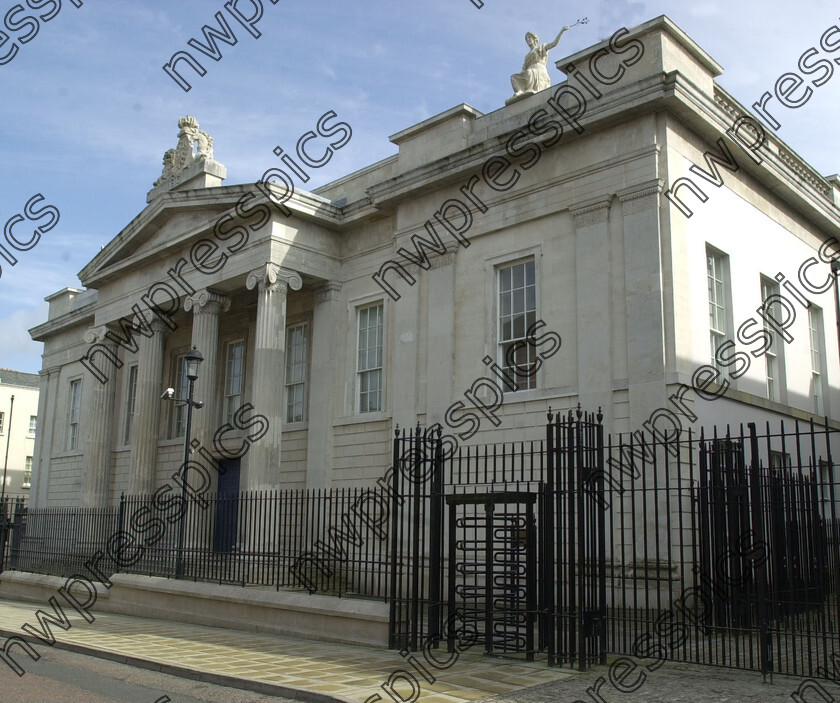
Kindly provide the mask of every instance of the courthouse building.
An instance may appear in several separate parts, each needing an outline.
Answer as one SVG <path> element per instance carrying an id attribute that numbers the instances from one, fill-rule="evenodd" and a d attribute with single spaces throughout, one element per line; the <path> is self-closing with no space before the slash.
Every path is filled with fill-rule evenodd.
<path id="1" fill-rule="evenodd" d="M 660 17 L 556 62 L 568 80 L 484 114 L 462 103 L 392 136 L 396 154 L 315 190 L 290 193 L 281 176 L 265 179 L 273 184 L 223 184 L 225 168 L 213 159 L 212 142 L 192 118 L 182 118 L 179 147 L 166 153 L 164 172 L 149 193 L 147 206 L 79 272 L 82 288 L 66 288 L 50 296 L 49 319 L 30 331 L 44 346 L 33 498 L 37 505 L 113 505 L 122 493 L 150 492 L 176 472 L 183 458 L 185 410 L 160 396 L 170 386 L 180 398 L 186 391 L 182 357 L 194 346 L 204 357 L 194 395 L 206 405 L 194 412 L 194 435 L 208 454 L 223 459 L 212 437 L 221 429 L 225 446 L 248 450 L 226 463 L 225 490 L 369 485 L 389 467 L 394 427 L 441 423 L 449 435 L 479 428 L 467 443 L 541 438 L 547 408 L 602 407 L 607 431 L 639 430 L 659 407 L 679 412 L 683 427 L 751 420 L 832 416 L 840 411 L 838 353 L 833 287 L 824 243 L 840 233 L 840 179 L 819 175 L 765 125 L 766 144 L 755 148 L 756 127 L 742 121 L 734 137 L 726 133 L 747 109 L 715 82 L 724 69 L 668 18 Z M 516 392 L 505 389 L 498 425 L 475 404 L 494 404 L 488 382 L 466 395 L 477 379 L 499 378 L 512 344 L 528 359 L 527 326 L 540 319 L 563 343 Z M 291 159 L 299 168 L 345 138 L 337 115 Z M 785 329 L 781 333 L 756 312 L 774 292 L 786 297 L 771 307 Z M 299 184 L 294 168 L 280 158 L 268 164 Z M 138 313 L 144 317 L 129 341 L 125 330 Z M 706 152 L 718 153 L 718 186 Z M 806 289 L 798 270 L 812 256 L 818 262 L 805 268 Z"/>

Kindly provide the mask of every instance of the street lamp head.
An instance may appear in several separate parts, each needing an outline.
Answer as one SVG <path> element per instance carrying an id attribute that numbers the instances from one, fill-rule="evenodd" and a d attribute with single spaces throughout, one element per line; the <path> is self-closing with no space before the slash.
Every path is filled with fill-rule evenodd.
<path id="1" fill-rule="evenodd" d="M 187 379 L 194 381 L 198 378 L 198 370 L 200 365 L 203 361 L 203 355 L 194 347 L 185 355 L 186 371 Z"/>

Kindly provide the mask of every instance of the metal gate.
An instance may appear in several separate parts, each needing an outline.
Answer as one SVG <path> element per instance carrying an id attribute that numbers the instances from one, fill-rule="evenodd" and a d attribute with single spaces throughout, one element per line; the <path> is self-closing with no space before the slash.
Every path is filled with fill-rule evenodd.
<path id="1" fill-rule="evenodd" d="M 535 627 L 537 618 L 537 535 L 535 515 L 536 493 L 510 491 L 485 493 L 447 495 L 448 517 L 448 560 L 447 607 L 456 629 L 474 633 L 476 642 L 483 644 L 486 654 L 524 653 L 528 660 L 533 660 L 536 649 Z M 449 650 L 453 651 L 455 638 L 449 637 Z"/>
<path id="2" fill-rule="evenodd" d="M 524 656 L 529 660 L 542 652 L 551 664 L 564 664 L 583 668 L 605 661 L 606 648 L 604 475 L 601 415 L 585 414 L 580 409 L 565 416 L 549 414 L 547 442 L 500 453 L 444 452 L 440 432 L 432 428 L 396 431 L 391 480 L 391 647 L 416 651 L 428 641 L 435 646 L 467 632 L 471 645 L 482 646 L 487 654 Z"/>

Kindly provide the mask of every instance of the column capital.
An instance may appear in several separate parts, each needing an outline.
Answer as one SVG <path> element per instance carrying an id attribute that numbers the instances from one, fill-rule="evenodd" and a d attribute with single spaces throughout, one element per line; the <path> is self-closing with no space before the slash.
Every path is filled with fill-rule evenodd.
<path id="1" fill-rule="evenodd" d="M 107 332 L 112 331 L 112 329 L 109 325 L 105 324 L 99 326 L 91 327 L 84 332 L 84 341 L 88 344 L 100 343 L 105 341 Z"/>
<path id="2" fill-rule="evenodd" d="M 197 292 L 195 295 L 186 297 L 184 308 L 187 312 L 193 310 L 193 314 L 209 313 L 213 314 L 217 314 L 221 312 L 227 312 L 231 306 L 231 298 L 209 289 L 204 289 Z"/>
<path id="3" fill-rule="evenodd" d="M 292 270 L 284 268 L 268 261 L 266 264 L 250 272 L 246 281 L 246 289 L 251 290 L 258 286 L 261 292 L 266 290 L 287 292 L 289 288 L 293 290 L 300 290 L 303 284 L 302 279 L 298 273 Z"/>
<path id="4" fill-rule="evenodd" d="M 601 223 L 607 221 L 609 216 L 609 209 L 612 202 L 613 196 L 609 195 L 605 195 L 569 207 L 569 211 L 573 216 L 576 229 Z"/>
<path id="5" fill-rule="evenodd" d="M 332 301 L 338 300 L 340 291 L 343 284 L 339 282 L 330 281 L 323 284 L 315 290 L 315 304 L 319 304 Z"/>
<path id="6" fill-rule="evenodd" d="M 116 344 L 115 336 L 120 337 L 125 334 L 119 325 L 115 323 L 110 322 L 89 328 L 83 334 L 84 341 L 88 344 L 103 343 Z M 139 314 L 135 314 L 131 316 L 131 324 L 140 329 L 149 328 L 154 333 L 163 333 L 167 332 L 169 328 L 163 321 L 156 317 L 154 317 L 150 320 Z M 107 336 L 110 332 L 112 336 Z"/>
<path id="7" fill-rule="evenodd" d="M 626 215 L 633 214 L 641 211 L 658 207 L 658 197 L 664 186 L 662 179 L 654 179 L 649 181 L 618 192 L 617 194 L 621 201 L 623 206 L 623 213 Z"/>

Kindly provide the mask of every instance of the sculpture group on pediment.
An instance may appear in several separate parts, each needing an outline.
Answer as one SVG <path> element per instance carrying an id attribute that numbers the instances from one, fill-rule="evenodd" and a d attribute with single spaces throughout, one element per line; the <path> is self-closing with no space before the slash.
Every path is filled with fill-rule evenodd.
<path id="1" fill-rule="evenodd" d="M 154 187 L 169 183 L 171 187 L 172 180 L 181 172 L 185 170 L 194 160 L 199 159 L 213 160 L 213 139 L 207 132 L 200 130 L 198 121 L 193 117 L 188 115 L 179 119 L 178 124 L 180 129 L 176 148 L 167 150 L 163 157 L 163 168 L 161 176 L 154 183 Z"/>

